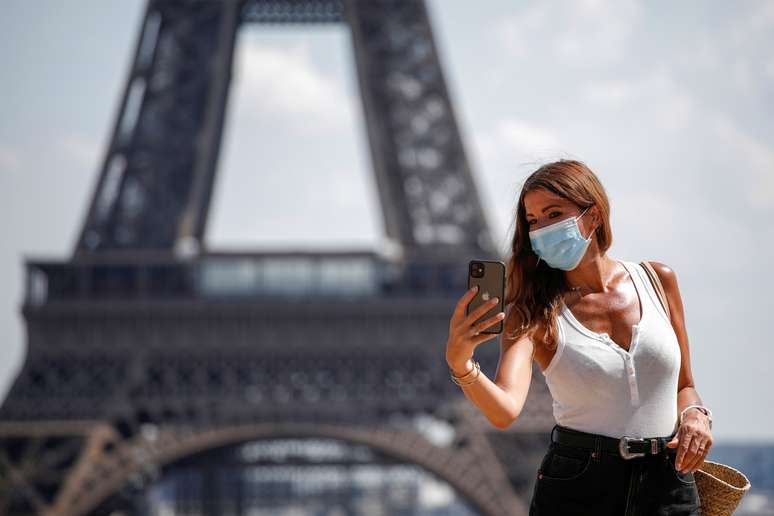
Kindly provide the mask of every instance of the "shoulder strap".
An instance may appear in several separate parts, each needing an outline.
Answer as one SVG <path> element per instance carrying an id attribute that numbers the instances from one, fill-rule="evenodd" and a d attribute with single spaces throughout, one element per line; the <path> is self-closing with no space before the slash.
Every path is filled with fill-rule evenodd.
<path id="1" fill-rule="evenodd" d="M 643 261 L 639 263 L 642 265 L 655 289 L 661 303 L 665 310 L 667 316 L 671 322 L 671 317 L 669 308 L 669 304 L 664 290 L 662 284 L 658 275 L 648 261 Z"/>

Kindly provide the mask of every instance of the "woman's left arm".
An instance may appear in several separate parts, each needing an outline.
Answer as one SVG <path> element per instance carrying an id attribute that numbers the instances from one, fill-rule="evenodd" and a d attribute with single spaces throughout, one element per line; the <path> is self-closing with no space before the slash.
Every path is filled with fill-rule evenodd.
<path id="1" fill-rule="evenodd" d="M 690 363 L 690 354 L 687 333 L 685 328 L 684 311 L 676 274 L 673 269 L 662 263 L 656 262 L 650 262 L 660 278 L 668 300 L 672 325 L 677 337 L 681 353 L 681 364 L 678 383 L 677 410 L 679 415 L 684 408 L 693 405 L 704 405 L 694 385 Z M 698 409 L 692 408 L 687 411 L 674 439 L 668 443 L 668 447 L 678 447 L 675 463 L 676 468 L 683 472 L 694 472 L 700 467 L 708 453 L 712 444 L 709 417 Z"/>

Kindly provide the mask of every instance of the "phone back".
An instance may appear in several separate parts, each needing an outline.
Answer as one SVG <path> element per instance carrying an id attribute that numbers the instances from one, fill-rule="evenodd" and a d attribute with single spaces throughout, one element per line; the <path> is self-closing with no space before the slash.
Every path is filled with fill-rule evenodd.
<path id="1" fill-rule="evenodd" d="M 504 304 L 505 276 L 505 265 L 502 261 L 482 260 L 471 260 L 469 264 L 468 281 L 468 288 L 478 285 L 479 289 L 467 307 L 466 314 L 469 314 L 482 304 L 495 297 L 499 297 L 499 302 L 482 316 L 476 322 L 492 317 L 503 310 Z M 504 321 L 499 322 L 483 330 L 482 333 L 502 333 Z"/>

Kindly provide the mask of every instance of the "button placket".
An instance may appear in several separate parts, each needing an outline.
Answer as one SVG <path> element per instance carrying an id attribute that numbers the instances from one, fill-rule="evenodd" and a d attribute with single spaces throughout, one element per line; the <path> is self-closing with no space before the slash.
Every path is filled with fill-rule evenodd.
<path id="1" fill-rule="evenodd" d="M 628 355 L 625 357 L 628 374 L 628 379 L 632 401 L 633 405 L 639 405 L 639 400 L 638 389 L 636 375 L 632 357 Z"/>
<path id="2" fill-rule="evenodd" d="M 632 356 L 624 350 L 619 347 L 610 337 L 607 333 L 601 333 L 600 335 L 605 342 L 616 350 L 623 358 L 627 374 L 627 380 L 629 387 L 631 399 L 633 405 L 639 405 L 639 396 L 635 369 Z"/>

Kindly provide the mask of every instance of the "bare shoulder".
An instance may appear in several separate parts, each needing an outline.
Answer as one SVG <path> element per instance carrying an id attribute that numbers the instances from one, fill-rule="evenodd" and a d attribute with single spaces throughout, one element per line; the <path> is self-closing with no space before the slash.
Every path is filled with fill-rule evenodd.
<path id="1" fill-rule="evenodd" d="M 648 260 L 648 261 L 658 275 L 666 291 L 675 291 L 677 288 L 677 275 L 673 268 L 661 262 Z"/>
<path id="2" fill-rule="evenodd" d="M 525 321 L 526 315 L 520 310 L 513 305 L 506 309 L 506 315 L 501 342 L 501 349 L 504 353 L 511 348 L 518 348 L 528 351 L 532 360 L 535 360 L 542 364 L 547 363 L 550 357 L 546 360 L 543 342 L 545 330 L 545 325 L 540 321 L 533 321 L 530 328 L 521 333 L 518 338 L 510 338 L 513 333 L 521 329 Z"/>
<path id="3" fill-rule="evenodd" d="M 518 308 L 513 303 L 506 308 L 506 314 L 501 342 L 504 347 L 508 347 L 514 344 L 528 340 L 534 345 L 534 331 L 527 331 L 523 333 L 516 339 L 510 338 L 513 333 L 521 329 L 525 321 L 526 315 Z"/>
<path id="4" fill-rule="evenodd" d="M 524 315 L 521 310 L 517 308 L 515 304 L 513 304 L 508 305 L 505 311 L 506 314 L 503 329 L 503 337 L 501 341 L 504 346 L 512 345 L 516 341 L 509 337 L 524 324 Z"/>

